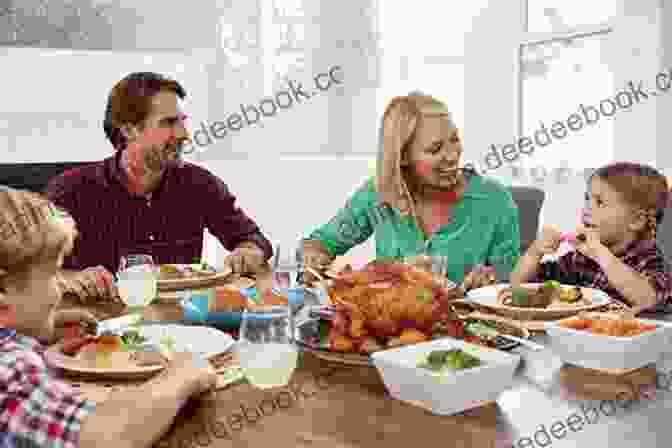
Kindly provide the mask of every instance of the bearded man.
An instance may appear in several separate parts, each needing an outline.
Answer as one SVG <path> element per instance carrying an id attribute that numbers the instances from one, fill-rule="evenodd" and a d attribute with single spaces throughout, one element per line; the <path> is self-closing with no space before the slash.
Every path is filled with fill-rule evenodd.
<path id="1" fill-rule="evenodd" d="M 231 253 L 224 262 L 236 273 L 255 273 L 272 255 L 272 247 L 255 222 L 236 205 L 236 198 L 222 180 L 204 168 L 181 160 L 183 148 L 191 139 L 185 124 L 186 117 L 177 101 L 186 98 L 186 90 L 176 81 L 157 73 L 141 72 L 128 75 L 114 86 L 109 95 L 103 125 L 105 133 L 115 150 L 114 155 L 102 161 L 66 172 L 51 181 L 47 189 L 48 198 L 57 206 L 67 211 L 76 221 L 80 233 L 73 252 L 63 263 L 66 270 L 64 288 L 79 295 L 110 297 L 114 295 L 112 272 L 117 272 L 120 257 L 131 254 L 150 254 L 157 264 L 178 263 L 190 264 L 200 257 L 203 245 L 203 231 L 206 227 Z"/>

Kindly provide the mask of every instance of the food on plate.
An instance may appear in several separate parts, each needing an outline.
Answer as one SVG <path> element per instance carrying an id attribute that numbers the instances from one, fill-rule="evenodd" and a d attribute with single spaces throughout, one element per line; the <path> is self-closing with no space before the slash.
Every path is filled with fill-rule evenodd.
<path id="1" fill-rule="evenodd" d="M 287 297 L 279 295 L 275 293 L 270 289 L 266 289 L 260 294 L 258 289 L 252 299 L 248 298 L 247 307 L 248 310 L 262 309 L 270 306 L 287 305 L 289 304 Z"/>
<path id="2" fill-rule="evenodd" d="M 477 367 L 481 365 L 480 359 L 460 349 L 451 349 L 449 350 L 437 350 L 430 352 L 425 360 L 418 364 L 418 367 L 430 370 L 434 372 L 441 372 L 455 370 L 462 370 Z"/>
<path id="3" fill-rule="evenodd" d="M 658 328 L 657 325 L 643 323 L 636 319 L 600 318 L 590 319 L 580 318 L 578 319 L 571 319 L 563 320 L 558 324 L 562 327 L 577 330 L 587 331 L 591 334 L 624 337 L 628 337 L 637 336 L 646 332 L 654 331 Z"/>
<path id="4" fill-rule="evenodd" d="M 92 361 L 97 368 L 103 368 L 112 367 L 113 353 L 122 351 L 123 347 L 123 342 L 120 336 L 112 335 L 104 335 L 94 338 L 96 339 L 80 348 L 79 353 L 81 359 Z"/>
<path id="5" fill-rule="evenodd" d="M 163 264 L 159 266 L 160 280 L 170 280 L 191 279 L 205 277 L 207 277 L 217 272 L 204 264 Z"/>
<path id="6" fill-rule="evenodd" d="M 527 337 L 524 331 L 520 328 L 502 321 L 498 321 L 479 319 L 467 319 L 457 321 L 439 322 L 435 324 L 433 332 L 433 337 L 438 338 L 446 336 L 461 339 L 467 342 L 492 348 L 498 348 L 501 342 L 499 336 L 502 335 L 509 335 L 522 338 Z"/>
<path id="7" fill-rule="evenodd" d="M 432 274 L 401 262 L 377 260 L 367 265 L 362 269 L 342 275 L 328 286 L 328 294 L 333 304 L 333 314 L 329 331 L 330 350 L 342 352 L 357 352 L 366 354 L 394 346 L 412 344 L 430 340 L 433 325 L 436 321 L 457 319 L 450 307 L 450 302 L 454 299 L 464 297 L 464 292 L 459 288 L 446 288 L 445 283 Z"/>
<path id="8" fill-rule="evenodd" d="M 214 300 L 209 302 L 209 312 L 241 312 L 246 308 L 248 301 L 246 296 L 241 292 L 239 288 L 229 285 L 228 285 L 215 288 Z"/>
<path id="9" fill-rule="evenodd" d="M 585 296 L 582 288 L 578 287 L 566 287 L 561 285 L 556 281 L 548 281 L 539 287 L 523 286 L 503 288 L 497 293 L 497 304 L 523 308 L 557 308 L 569 306 L 586 306 L 591 304 L 590 300 Z"/>
<path id="10" fill-rule="evenodd" d="M 176 342 L 172 336 L 164 336 L 158 344 L 152 343 L 135 328 L 128 328 L 121 336 L 112 334 L 105 334 L 98 336 L 73 336 L 61 341 L 60 349 L 63 354 L 81 359 L 90 363 L 99 368 L 110 368 L 116 363 L 131 360 L 140 365 L 158 364 L 165 360 L 163 353 L 175 350 Z M 122 356 L 114 355 L 120 353 L 127 353 Z"/>
<path id="11" fill-rule="evenodd" d="M 209 303 L 209 312 L 241 312 L 244 310 L 253 310 L 269 306 L 280 305 L 288 305 L 288 298 L 274 293 L 271 289 L 264 290 L 264 292 L 260 294 L 258 289 L 253 297 L 246 297 L 237 286 L 227 285 L 215 288 L 215 299 Z"/>
<path id="12" fill-rule="evenodd" d="M 387 344 L 388 348 L 419 343 L 429 341 L 430 337 L 426 334 L 418 330 L 411 328 L 405 328 L 401 333 L 399 337 L 393 338 L 389 340 Z"/>
<path id="13" fill-rule="evenodd" d="M 130 350 L 147 342 L 147 338 L 141 335 L 137 329 L 128 329 L 121 335 L 121 339 L 125 349 L 130 351 Z"/>

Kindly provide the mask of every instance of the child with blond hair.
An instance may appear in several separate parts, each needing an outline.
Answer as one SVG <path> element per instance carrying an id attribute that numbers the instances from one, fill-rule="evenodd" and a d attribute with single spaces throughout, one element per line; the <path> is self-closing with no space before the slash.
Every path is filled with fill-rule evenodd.
<path id="1" fill-rule="evenodd" d="M 0 187 L 0 447 L 135 447 L 150 446 L 167 430 L 180 407 L 191 396 L 211 388 L 214 383 L 214 374 L 207 369 L 197 368 L 190 356 L 176 355 L 164 374 L 137 388 L 118 393 L 100 405 L 81 396 L 77 390 L 53 376 L 46 347 L 57 341 L 61 328 L 69 321 L 87 321 L 95 323 L 95 318 L 87 312 L 76 310 L 56 310 L 61 298 L 58 279 L 64 256 L 72 249 L 77 233 L 74 221 L 65 213 L 57 210 L 50 202 L 36 194 Z"/>
<path id="2" fill-rule="evenodd" d="M 617 162 L 597 169 L 588 179 L 588 188 L 579 226 L 573 243 L 576 250 L 568 252 L 557 261 L 541 264 L 542 256 L 556 253 L 563 237 L 559 229 L 552 226 L 545 226 L 539 239 L 532 244 L 511 275 L 511 284 L 516 285 L 526 282 L 537 282 L 555 279 L 561 283 L 594 288 L 605 291 L 614 299 L 632 308 L 637 313 L 644 311 L 669 311 L 672 307 L 672 278 L 668 262 L 656 242 L 657 229 L 663 218 L 669 199 L 669 187 L 665 176 L 652 167 L 629 162 Z"/>

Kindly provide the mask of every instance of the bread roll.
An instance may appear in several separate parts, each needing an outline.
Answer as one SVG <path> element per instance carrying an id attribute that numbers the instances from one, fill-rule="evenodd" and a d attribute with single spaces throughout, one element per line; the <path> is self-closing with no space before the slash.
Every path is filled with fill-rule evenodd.
<path id="1" fill-rule="evenodd" d="M 214 300 L 210 301 L 209 306 L 209 312 L 239 312 L 244 310 L 247 305 L 247 299 L 237 287 L 227 285 L 215 289 L 215 295 Z"/>

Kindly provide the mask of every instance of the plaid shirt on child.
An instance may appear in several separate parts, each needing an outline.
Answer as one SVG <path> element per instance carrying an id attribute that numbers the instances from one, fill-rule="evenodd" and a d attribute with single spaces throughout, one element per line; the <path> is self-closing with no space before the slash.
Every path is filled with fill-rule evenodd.
<path id="1" fill-rule="evenodd" d="M 32 337 L 20 335 L 12 330 L 0 328 L 0 447 L 21 447 L 74 448 L 79 446 L 79 433 L 83 419 L 94 412 L 96 403 L 82 398 L 75 389 L 51 376 L 44 355 L 46 347 Z"/>
<path id="2" fill-rule="evenodd" d="M 654 240 L 637 240 L 627 246 L 625 252 L 617 257 L 622 262 L 637 272 L 646 276 L 650 281 L 656 292 L 656 305 L 645 311 L 668 312 L 672 311 L 672 277 L 669 266 L 663 253 Z M 579 252 L 573 251 L 562 256 L 558 261 L 546 262 L 530 282 L 542 282 L 548 280 L 556 280 L 564 284 L 586 287 L 602 290 L 612 298 L 624 304 L 628 304 L 623 295 L 610 284 L 606 275 L 597 262 Z"/>

